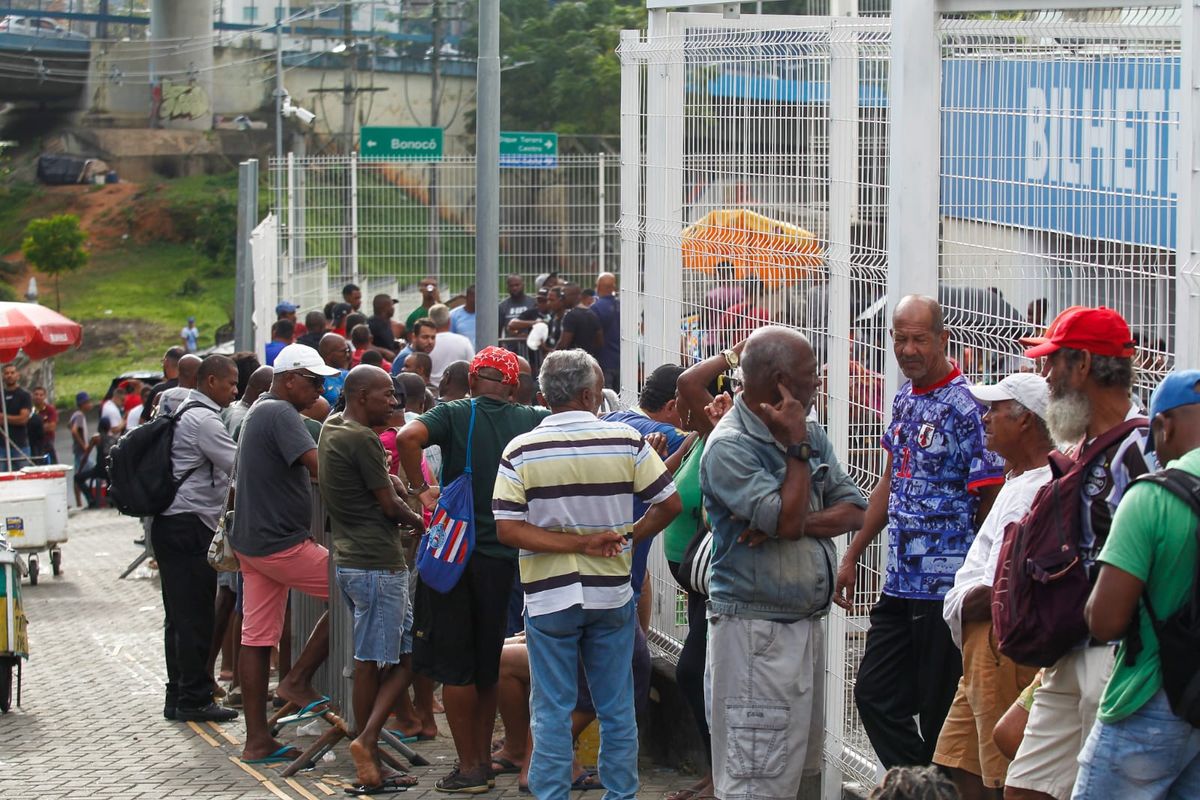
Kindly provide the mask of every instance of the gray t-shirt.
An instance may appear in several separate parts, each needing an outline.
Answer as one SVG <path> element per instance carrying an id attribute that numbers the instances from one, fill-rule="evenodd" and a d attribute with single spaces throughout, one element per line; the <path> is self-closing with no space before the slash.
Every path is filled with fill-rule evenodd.
<path id="1" fill-rule="evenodd" d="M 244 420 L 240 431 L 236 483 L 234 529 L 230 541 L 237 553 L 261 557 L 281 552 L 302 542 L 311 536 L 312 500 L 310 474 L 298 459 L 316 447 L 298 411 L 289 403 L 265 392 L 253 405 Z"/>

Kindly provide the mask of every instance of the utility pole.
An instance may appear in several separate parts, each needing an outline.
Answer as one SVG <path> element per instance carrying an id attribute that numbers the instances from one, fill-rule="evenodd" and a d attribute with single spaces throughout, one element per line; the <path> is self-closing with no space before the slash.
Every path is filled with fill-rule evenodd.
<path id="1" fill-rule="evenodd" d="M 345 63 L 344 64 L 342 93 L 343 111 L 342 131 L 344 140 L 343 145 L 343 152 L 348 155 L 354 151 L 354 130 L 356 99 L 354 68 L 356 60 L 354 46 L 352 23 L 352 7 L 350 2 L 344 0 L 341 9 Z"/>
<path id="2" fill-rule="evenodd" d="M 432 48 L 430 56 L 431 76 L 430 127 L 437 128 L 440 124 L 440 103 L 441 95 L 440 54 L 443 36 L 441 0 L 434 0 L 431 10 L 432 38 Z M 438 163 L 432 160 L 429 164 L 429 184 L 428 188 L 429 210 L 427 256 L 427 271 L 436 278 L 440 278 L 440 222 L 438 212 Z"/>
<path id="3" fill-rule="evenodd" d="M 476 246 L 477 346 L 493 345 L 497 341 L 499 289 L 498 281 L 499 263 L 499 146 L 501 80 L 499 50 L 499 0 L 480 0 L 479 5 L 479 50 L 477 70 L 476 169 Z"/>

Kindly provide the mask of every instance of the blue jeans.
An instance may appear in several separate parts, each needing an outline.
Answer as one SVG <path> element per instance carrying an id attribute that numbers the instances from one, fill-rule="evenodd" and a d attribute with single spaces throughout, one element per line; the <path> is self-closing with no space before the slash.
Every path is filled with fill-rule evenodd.
<path id="1" fill-rule="evenodd" d="M 354 660 L 364 662 L 374 662 L 382 666 L 398 663 L 401 655 L 408 594 L 408 569 L 392 570 L 371 570 L 337 567 L 335 572 L 338 585 L 353 617 Z"/>
<path id="2" fill-rule="evenodd" d="M 531 678 L 531 726 L 534 742 L 528 780 L 532 795 L 543 800 L 563 800 L 571 796 L 573 745 L 571 734 L 571 714 L 577 702 L 577 662 L 581 656 L 600 725 L 599 776 L 606 790 L 602 800 L 631 800 L 638 795 L 638 731 L 634 707 L 632 661 L 636 612 L 633 600 L 618 609 L 584 609 L 579 606 L 525 619 Z"/>
<path id="3" fill-rule="evenodd" d="M 1160 689 L 1144 706 L 1127 718 L 1115 723 L 1095 723 L 1079 756 L 1080 767 L 1072 800 L 1107 800 L 1111 798 L 1183 800 L 1200 797 L 1200 728 L 1195 728 L 1172 712 L 1164 691 Z"/>

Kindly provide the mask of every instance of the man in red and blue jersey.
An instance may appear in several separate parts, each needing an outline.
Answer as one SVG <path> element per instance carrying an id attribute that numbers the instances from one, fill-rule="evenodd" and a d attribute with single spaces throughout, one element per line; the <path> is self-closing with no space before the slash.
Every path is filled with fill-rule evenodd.
<path id="1" fill-rule="evenodd" d="M 863 725 L 884 767 L 929 764 L 961 674 L 961 657 L 942 615 L 943 599 L 964 559 L 980 523 L 984 520 L 1003 481 L 1004 459 L 986 449 L 981 406 L 970 393 L 968 381 L 946 356 L 948 333 L 939 304 L 931 297 L 908 295 L 894 309 L 892 337 L 895 356 L 907 380 L 893 400 L 891 421 L 881 441 L 889 457 L 882 478 L 871 494 L 863 526 L 853 538 L 839 568 L 834 601 L 852 609 L 858 559 L 886 524 L 889 531 L 887 569 L 882 594 L 870 612 L 871 623 L 855 687 L 855 698 Z"/>

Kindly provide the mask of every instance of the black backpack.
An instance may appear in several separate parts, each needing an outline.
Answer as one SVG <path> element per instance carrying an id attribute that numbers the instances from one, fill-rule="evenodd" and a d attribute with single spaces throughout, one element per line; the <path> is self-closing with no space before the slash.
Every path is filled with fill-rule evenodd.
<path id="1" fill-rule="evenodd" d="M 186 403 L 174 414 L 160 416 L 125 433 L 110 449 L 107 461 L 110 501 L 122 514 L 141 517 L 158 515 L 167 510 L 173 502 L 180 486 L 198 467 L 193 468 L 178 479 L 174 478 L 171 457 L 176 426 L 182 415 L 191 409 L 205 406 L 198 402 Z"/>
<path id="2" fill-rule="evenodd" d="M 1165 620 L 1159 620 L 1153 609 L 1148 592 L 1143 591 L 1142 599 L 1158 639 L 1163 687 L 1173 713 L 1196 727 L 1200 727 L 1200 559 L 1199 557 L 1190 600 Z M 1140 476 L 1135 480 L 1153 483 L 1171 492 L 1188 504 L 1196 518 L 1197 553 L 1200 557 L 1200 477 L 1179 469 L 1166 469 Z M 1141 646 L 1138 621 L 1135 616 L 1128 637 L 1126 663 L 1130 665 L 1136 662 Z"/>

